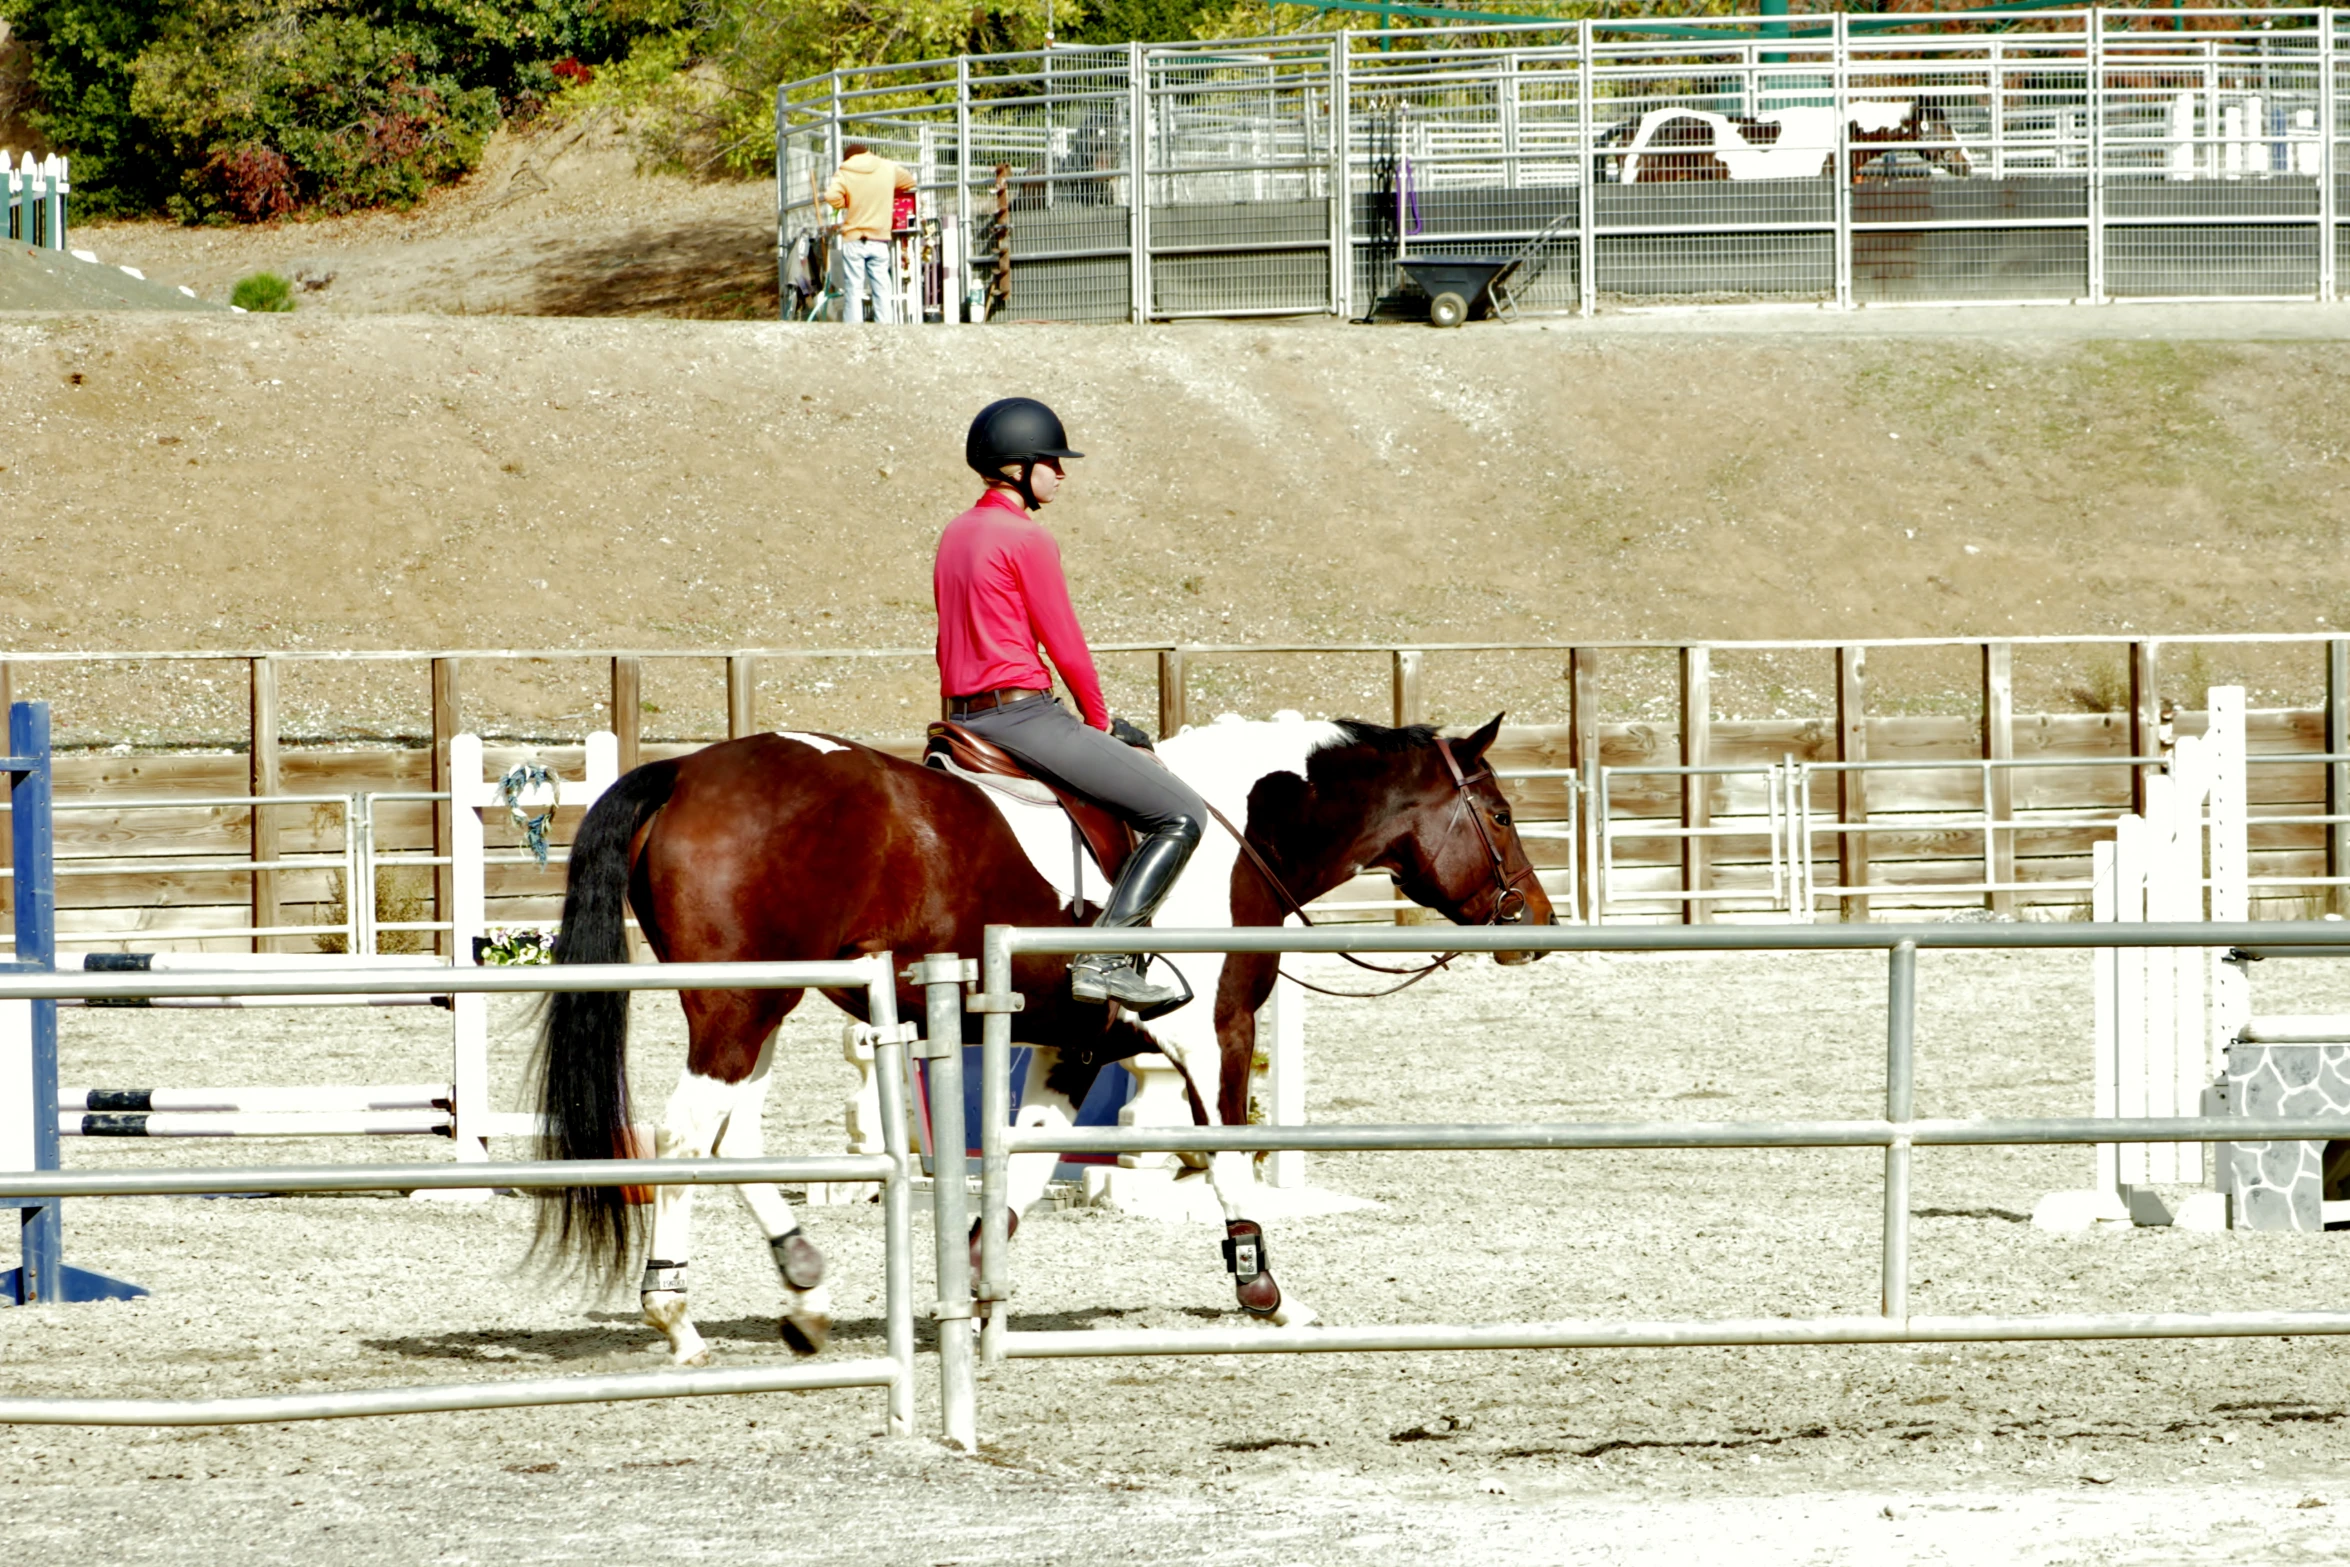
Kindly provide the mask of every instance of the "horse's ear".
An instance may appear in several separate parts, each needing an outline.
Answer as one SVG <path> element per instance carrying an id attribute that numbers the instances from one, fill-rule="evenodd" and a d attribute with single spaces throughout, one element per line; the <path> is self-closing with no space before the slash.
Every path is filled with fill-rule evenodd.
<path id="1" fill-rule="evenodd" d="M 1481 758 L 1497 737 L 1506 713 L 1497 713 L 1494 717 L 1468 736 L 1453 743 L 1452 749 L 1457 760 L 1465 765 Z"/>

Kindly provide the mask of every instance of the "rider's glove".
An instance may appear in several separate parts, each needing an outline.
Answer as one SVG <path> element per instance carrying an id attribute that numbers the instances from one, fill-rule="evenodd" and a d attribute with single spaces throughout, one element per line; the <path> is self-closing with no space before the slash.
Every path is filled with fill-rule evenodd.
<path id="1" fill-rule="evenodd" d="M 1112 715 L 1107 732 L 1114 738 L 1132 747 L 1148 751 L 1154 749 L 1153 740 L 1138 727 L 1123 717 Z"/>

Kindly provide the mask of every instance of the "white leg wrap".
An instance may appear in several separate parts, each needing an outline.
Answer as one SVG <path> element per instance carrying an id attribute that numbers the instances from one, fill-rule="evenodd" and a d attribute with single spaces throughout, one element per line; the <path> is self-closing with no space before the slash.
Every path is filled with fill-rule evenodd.
<path id="1" fill-rule="evenodd" d="M 1023 1213 L 1044 1193 L 1060 1156 L 1049 1152 L 1015 1154 L 1008 1162 L 1007 1181 L 1007 1200 L 1010 1211 L 1015 1214 Z M 1013 1121 L 1016 1127 L 1062 1129 L 1073 1126 L 1073 1118 L 1060 1101 L 1045 1103 L 1025 1103 Z"/>
<path id="2" fill-rule="evenodd" d="M 1021 1108 L 1014 1118 L 1014 1126 L 1026 1128 L 1065 1128 L 1073 1126 L 1076 1107 L 1064 1095 L 1047 1087 L 1047 1080 L 1060 1061 L 1058 1050 L 1041 1047 L 1033 1049 L 1023 1083 Z M 1007 1204 L 1014 1217 L 1023 1213 L 1044 1193 L 1060 1157 L 1055 1153 L 1043 1152 L 1014 1155 L 1007 1163 Z"/>
<path id="3" fill-rule="evenodd" d="M 673 1275 L 648 1281 L 679 1287 L 646 1289 L 639 1294 L 645 1321 L 668 1337 L 672 1361 L 681 1364 L 703 1364 L 709 1358 L 706 1344 L 691 1322 L 682 1269 L 690 1254 L 692 1186 L 657 1188 L 650 1257 L 677 1269 Z M 726 1126 L 728 1114 L 742 1087 L 689 1073 L 683 1075 L 670 1100 L 655 1140 L 656 1155 L 663 1158 L 709 1157 Z"/>

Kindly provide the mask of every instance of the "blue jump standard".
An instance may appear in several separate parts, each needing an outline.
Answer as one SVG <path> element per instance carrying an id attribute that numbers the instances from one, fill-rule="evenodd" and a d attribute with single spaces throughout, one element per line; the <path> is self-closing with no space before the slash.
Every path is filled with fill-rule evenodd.
<path id="1" fill-rule="evenodd" d="M 47 972 L 55 970 L 55 885 L 53 852 L 50 717 L 46 703 L 19 702 L 9 710 L 7 755 L 0 757 L 0 772 L 9 776 L 14 874 L 15 961 L 0 964 L 5 973 Z M 63 1262 L 61 1200 L 12 1198 L 0 1193 L 0 1208 L 17 1207 L 21 1221 L 21 1266 L 0 1272 L 0 1305 L 25 1305 L 139 1298 L 149 1293 L 140 1286 Z M 34 1168 L 42 1172 L 62 1168 L 55 1109 L 58 1094 L 57 1009 L 55 1001 L 31 1001 L 31 1080 L 23 1111 L 32 1119 Z M 10 1094 L 0 1089 L 0 1111 L 8 1105 Z"/>

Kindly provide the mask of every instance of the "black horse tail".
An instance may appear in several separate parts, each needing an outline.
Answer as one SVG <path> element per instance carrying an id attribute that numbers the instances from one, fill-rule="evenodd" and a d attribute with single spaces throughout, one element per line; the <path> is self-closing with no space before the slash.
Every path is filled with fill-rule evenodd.
<path id="1" fill-rule="evenodd" d="M 536 1072 L 543 1120 L 542 1158 L 598 1160 L 629 1157 L 630 1107 L 625 1063 L 629 992 L 553 993 L 541 1026 Z M 555 964 L 628 962 L 626 927 L 633 841 L 645 822 L 667 802 L 676 783 L 676 762 L 640 765 L 623 776 L 591 806 L 572 845 L 564 904 L 553 956 Z M 611 1283 L 624 1278 L 636 1246 L 641 1220 L 620 1186 L 554 1188 L 540 1215 L 541 1238 Z"/>

